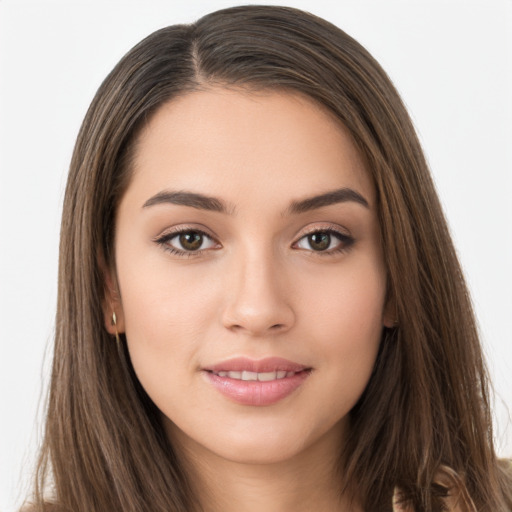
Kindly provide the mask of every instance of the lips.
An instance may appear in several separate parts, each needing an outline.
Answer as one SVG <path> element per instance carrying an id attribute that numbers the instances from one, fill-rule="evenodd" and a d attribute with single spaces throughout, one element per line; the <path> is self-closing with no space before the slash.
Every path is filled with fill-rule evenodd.
<path id="1" fill-rule="evenodd" d="M 261 360 L 255 360 L 244 358 L 236 358 L 203 368 L 205 375 L 214 388 L 231 401 L 244 405 L 261 406 L 274 404 L 284 399 L 300 387 L 311 372 L 312 368 L 280 358 L 268 358 Z"/>
<path id="2" fill-rule="evenodd" d="M 296 372 L 281 370 L 269 372 L 253 372 L 243 370 L 245 371 L 227 371 L 213 372 L 220 377 L 227 377 L 231 379 L 241 380 L 246 381 L 261 381 L 266 382 L 293 376 Z"/>

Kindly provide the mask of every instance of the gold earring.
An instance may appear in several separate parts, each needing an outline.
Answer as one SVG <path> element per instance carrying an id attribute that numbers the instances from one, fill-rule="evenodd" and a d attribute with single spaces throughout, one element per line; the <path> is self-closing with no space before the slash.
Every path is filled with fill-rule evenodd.
<path id="1" fill-rule="evenodd" d="M 116 341 L 118 348 L 120 347 L 121 343 L 118 331 L 117 330 L 117 319 L 115 311 L 113 311 L 112 315 L 111 324 L 114 328 L 115 326 L 115 335 Z"/>

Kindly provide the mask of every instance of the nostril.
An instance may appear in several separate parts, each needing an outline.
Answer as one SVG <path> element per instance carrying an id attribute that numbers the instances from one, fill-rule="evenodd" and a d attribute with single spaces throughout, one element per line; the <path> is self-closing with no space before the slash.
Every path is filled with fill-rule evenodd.
<path id="1" fill-rule="evenodd" d="M 221 320 L 224 327 L 228 328 L 233 333 L 238 333 L 245 332 L 249 334 L 259 336 L 265 333 L 281 334 L 289 329 L 294 324 L 294 313 L 290 306 L 282 301 L 271 301 L 265 297 L 259 297 L 257 302 L 255 298 L 247 297 L 236 297 L 226 304 L 225 308 L 222 312 Z"/>

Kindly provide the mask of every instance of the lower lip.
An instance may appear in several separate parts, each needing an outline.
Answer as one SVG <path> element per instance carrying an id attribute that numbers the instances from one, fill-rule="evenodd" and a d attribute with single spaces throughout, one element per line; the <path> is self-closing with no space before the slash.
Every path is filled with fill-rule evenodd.
<path id="1" fill-rule="evenodd" d="M 207 377 L 212 385 L 222 394 L 231 400 L 241 405 L 262 406 L 271 405 L 282 400 L 298 389 L 310 374 L 310 371 L 306 370 L 296 373 L 292 376 L 270 381 L 246 381 L 225 377 L 221 377 L 211 372 L 205 372 Z"/>

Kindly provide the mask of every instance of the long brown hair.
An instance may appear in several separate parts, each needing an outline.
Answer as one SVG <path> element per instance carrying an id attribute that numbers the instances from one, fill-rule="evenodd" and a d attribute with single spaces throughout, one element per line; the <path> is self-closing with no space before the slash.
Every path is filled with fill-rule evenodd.
<path id="1" fill-rule="evenodd" d="M 260 6 L 230 8 L 207 15 L 194 24 L 173 26 L 157 31 L 135 46 L 117 65 L 98 90 L 83 123 L 73 155 L 65 197 L 61 235 L 58 302 L 54 357 L 44 443 L 38 468 L 35 501 L 37 510 L 48 510 L 52 502 L 59 510 L 94 512 L 120 510 L 127 512 L 182 512 L 199 509 L 184 472 L 160 423 L 158 411 L 135 377 L 123 339 L 118 347 L 104 328 L 105 266 L 112 266 L 116 208 L 130 180 L 131 159 L 139 131 L 162 104 L 179 95 L 212 85 L 298 91 L 328 108 L 351 133 L 366 163 L 376 188 L 390 299 L 396 308 L 398 327 L 384 331 L 376 366 L 366 390 L 351 413 L 351 428 L 343 459 L 343 485 L 356 490 L 366 511 L 390 510 L 394 491 L 416 511 L 440 510 L 449 486 L 455 488 L 468 505 L 481 512 L 512 509 L 510 479 L 501 468 L 494 453 L 487 378 L 469 296 L 427 165 L 408 114 L 385 72 L 364 48 L 338 28 L 314 16 L 291 8 Z"/>

